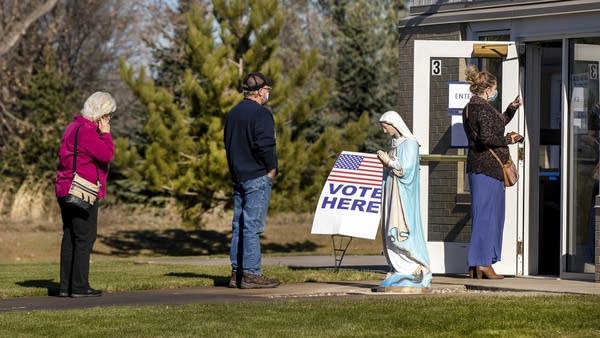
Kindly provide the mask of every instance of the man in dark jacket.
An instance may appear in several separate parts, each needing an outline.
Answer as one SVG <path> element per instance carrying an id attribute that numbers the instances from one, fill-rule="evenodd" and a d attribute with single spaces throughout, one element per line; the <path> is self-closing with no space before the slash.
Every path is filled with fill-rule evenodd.
<path id="1" fill-rule="evenodd" d="M 272 185 L 277 172 L 277 163 L 274 121 L 271 111 L 263 105 L 268 101 L 272 83 L 263 74 L 256 72 L 245 76 L 242 85 L 244 99 L 228 113 L 225 124 L 224 139 L 229 169 L 232 178 L 234 195 L 234 211 L 232 223 L 232 236 L 230 254 L 232 273 L 228 287 L 245 289 L 256 288 L 273 288 L 280 284 L 279 280 L 266 278 L 261 271 L 260 235 L 264 229 Z"/>

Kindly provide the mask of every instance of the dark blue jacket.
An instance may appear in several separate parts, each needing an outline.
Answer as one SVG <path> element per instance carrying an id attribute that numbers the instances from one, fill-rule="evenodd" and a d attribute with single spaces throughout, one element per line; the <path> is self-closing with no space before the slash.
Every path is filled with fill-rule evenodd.
<path id="1" fill-rule="evenodd" d="M 269 109 L 250 99 L 244 99 L 229 112 L 225 121 L 224 140 L 229 169 L 234 182 L 240 182 L 266 175 L 269 171 L 278 167 L 276 151 L 276 145 L 273 115 Z"/>

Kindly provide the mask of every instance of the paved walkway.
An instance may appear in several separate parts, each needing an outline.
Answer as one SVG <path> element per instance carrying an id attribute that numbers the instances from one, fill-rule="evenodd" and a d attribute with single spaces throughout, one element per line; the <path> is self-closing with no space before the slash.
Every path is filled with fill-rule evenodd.
<path id="1" fill-rule="evenodd" d="M 278 301 L 292 298 L 297 299 L 331 298 L 340 299 L 357 299 L 379 297 L 416 296 L 393 293 L 374 292 L 380 281 L 370 281 L 352 282 L 344 282 L 282 284 L 279 288 L 269 289 L 241 290 L 224 287 L 213 287 L 109 293 L 97 298 L 86 298 L 80 299 L 49 297 L 25 297 L 0 300 L 0 312 L 13 311 L 27 311 L 45 309 L 73 309 L 108 306 L 168 305 L 260 301 Z M 586 281 L 564 280 L 554 278 L 530 277 L 506 278 L 502 280 L 477 280 L 458 275 L 450 276 L 442 276 L 434 275 L 431 296 L 450 295 L 470 296 L 475 295 L 540 295 L 579 294 L 600 295 L 600 283 Z M 335 267 L 333 256 L 288 256 L 286 257 L 263 257 L 263 265 L 284 265 L 302 267 Z M 381 271 L 387 271 L 386 259 L 381 256 L 346 256 L 342 263 L 342 268 L 357 268 Z M 159 259 L 139 259 L 140 264 L 168 264 L 219 265 L 228 264 L 228 259 L 194 258 L 186 258 L 176 259 L 163 258 Z"/>

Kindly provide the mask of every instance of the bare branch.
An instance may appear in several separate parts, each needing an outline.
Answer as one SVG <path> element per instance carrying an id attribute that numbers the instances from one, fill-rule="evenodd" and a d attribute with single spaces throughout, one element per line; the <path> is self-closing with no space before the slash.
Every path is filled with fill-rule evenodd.
<path id="1" fill-rule="evenodd" d="M 51 11 L 56 5 L 58 0 L 49 0 L 37 7 L 28 15 L 21 21 L 16 22 L 12 28 L 1 38 L 0 43 L 0 56 L 4 55 L 7 52 L 11 49 L 26 32 L 33 22 L 34 22 L 44 15 Z"/>
<path id="2" fill-rule="evenodd" d="M 19 125 L 27 127 L 33 127 L 28 122 L 20 119 L 15 116 L 8 111 L 4 105 L 0 101 L 0 106 L 1 112 L 2 114 L 9 117 L 14 121 L 15 121 L 16 125 Z M 4 118 L 3 121 L 6 121 Z"/>

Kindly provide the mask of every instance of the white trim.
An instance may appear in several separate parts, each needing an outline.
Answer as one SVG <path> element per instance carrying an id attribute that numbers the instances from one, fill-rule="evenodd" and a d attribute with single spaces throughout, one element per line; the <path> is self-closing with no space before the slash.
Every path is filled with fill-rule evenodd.
<path id="1" fill-rule="evenodd" d="M 560 40 L 564 38 L 593 37 L 597 37 L 600 30 L 600 21 L 597 13 L 574 13 L 572 14 L 548 17 L 534 17 L 517 19 L 482 22 L 470 22 L 466 24 L 467 39 L 477 39 L 480 33 L 486 33 L 492 31 L 501 31 L 506 30 L 510 32 L 511 40 L 522 42 L 552 41 Z"/>
<path id="2" fill-rule="evenodd" d="M 523 228 L 522 220 L 523 214 L 521 201 L 523 200 L 523 192 L 527 189 L 525 185 L 525 180 L 520 179 L 517 185 L 506 189 L 505 223 L 502 250 L 502 260 L 494 265 L 494 269 L 502 274 L 517 275 L 519 271 L 524 270 L 517 265 L 522 263 L 522 258 L 517 257 L 517 242 L 523 238 L 522 232 Z M 506 58 L 503 62 L 502 70 L 503 74 L 502 79 L 502 94 L 501 109 L 505 109 L 518 95 L 523 97 L 520 85 L 519 63 L 516 50 L 516 46 L 513 42 L 509 44 L 509 52 Z M 524 131 L 523 114 L 523 107 L 520 107 L 511 121 L 505 128 L 506 131 L 516 131 L 523 135 Z M 518 145 L 509 147 L 512 158 L 517 165 L 520 177 L 523 177 L 524 167 L 523 161 L 518 161 L 518 147 L 523 147 L 519 143 Z M 489 42 L 493 44 L 497 42 Z"/>
<path id="3" fill-rule="evenodd" d="M 529 215 L 529 200 L 528 196 L 530 191 L 526 186 L 530 181 L 529 170 L 525 170 L 530 165 L 523 160 L 519 160 L 515 162 L 519 165 L 519 171 L 522 177 L 519 183 L 518 188 L 520 192 L 518 196 L 516 227 L 517 245 L 521 242 L 521 252 L 517 252 L 516 275 L 520 276 L 524 275 L 525 258 L 528 256 L 525 254 L 526 236 L 528 232 L 525 221 Z M 517 112 L 515 118 L 517 121 L 517 132 L 522 135 L 527 135 L 525 130 L 526 120 L 523 106 L 521 106 Z M 521 68 L 517 61 L 517 68 L 519 69 L 518 86 L 518 94 L 523 101 L 524 96 L 523 89 L 525 74 L 524 66 Z M 513 157 L 518 160 L 518 151 L 521 150 L 525 154 L 525 147 L 524 143 L 520 143 L 515 147 L 517 150 L 517 156 Z"/>
<path id="4" fill-rule="evenodd" d="M 486 6 L 478 5 L 462 9 L 448 10 L 444 7 L 438 8 L 435 12 L 427 14 L 424 12 L 411 12 L 411 14 L 400 21 L 399 27 L 404 28 L 418 26 L 422 27 L 434 25 L 443 25 L 469 23 L 502 22 L 507 21 L 516 22 L 524 20 L 536 19 L 551 22 L 567 16 L 589 15 L 597 15 L 600 9 L 596 0 L 570 0 L 568 1 L 551 1 L 543 3 L 516 4 L 499 6 Z"/>
<path id="5" fill-rule="evenodd" d="M 566 260 L 568 252 L 567 233 L 568 224 L 572 219 L 572 215 L 569 214 L 569 205 L 572 200 L 572 190 L 569 189 L 569 182 L 571 179 L 568 174 L 573 172 L 572 164 L 569 161 L 569 155 L 573 150 L 573 142 L 570 142 L 570 115 L 568 111 L 568 95 L 569 73 L 569 40 L 565 38 L 562 41 L 562 80 L 561 89 L 562 105 L 561 139 L 561 143 L 566 151 L 561 151 L 561 197 L 560 201 L 561 209 L 561 215 L 560 236 L 561 240 L 560 269 L 559 268 L 561 279 L 565 272 L 567 264 Z"/>

